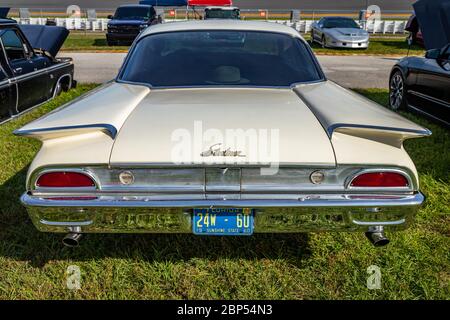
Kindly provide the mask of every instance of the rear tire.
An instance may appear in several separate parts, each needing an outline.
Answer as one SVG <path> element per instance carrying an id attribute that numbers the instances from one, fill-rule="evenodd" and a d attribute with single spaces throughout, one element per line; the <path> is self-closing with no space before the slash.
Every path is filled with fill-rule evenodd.
<path id="1" fill-rule="evenodd" d="M 407 104 L 405 94 L 406 96 L 406 86 L 404 78 L 402 72 L 398 70 L 393 72 L 390 78 L 389 85 L 389 106 L 392 110 L 397 111 L 406 109 Z"/>
<path id="2" fill-rule="evenodd" d="M 322 48 L 327 48 L 326 39 L 326 38 L 323 34 L 321 42 Z"/>

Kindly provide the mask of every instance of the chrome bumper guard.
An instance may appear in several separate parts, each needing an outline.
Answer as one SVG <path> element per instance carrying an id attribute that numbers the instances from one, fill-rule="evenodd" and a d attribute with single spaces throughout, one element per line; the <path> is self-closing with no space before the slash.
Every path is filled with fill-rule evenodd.
<path id="1" fill-rule="evenodd" d="M 79 200 L 53 200 L 25 193 L 21 198 L 22 203 L 26 206 L 30 216 L 37 229 L 44 232 L 69 232 L 75 229 L 83 233 L 192 233 L 191 219 L 194 208 L 255 208 L 254 231 L 258 233 L 286 233 L 324 231 L 365 231 L 372 226 L 383 226 L 388 229 L 399 230 L 406 228 L 411 222 L 415 213 L 424 200 L 424 196 L 420 193 L 405 195 L 317 195 L 303 196 L 296 200 L 174 200 L 155 201 L 145 197 L 131 197 L 116 195 L 99 197 L 95 199 Z"/>

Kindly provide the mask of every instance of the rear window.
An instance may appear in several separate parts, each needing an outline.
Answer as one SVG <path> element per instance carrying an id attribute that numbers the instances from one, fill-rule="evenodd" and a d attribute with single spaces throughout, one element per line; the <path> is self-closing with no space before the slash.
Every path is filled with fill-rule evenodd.
<path id="1" fill-rule="evenodd" d="M 306 44 L 299 39 L 283 34 L 262 32 L 226 31 L 184 31 L 150 35 L 141 39 L 132 51 L 119 79 L 126 81 L 144 83 L 157 87 L 198 86 L 289 86 L 295 83 L 307 82 L 321 80 L 321 73 Z"/>

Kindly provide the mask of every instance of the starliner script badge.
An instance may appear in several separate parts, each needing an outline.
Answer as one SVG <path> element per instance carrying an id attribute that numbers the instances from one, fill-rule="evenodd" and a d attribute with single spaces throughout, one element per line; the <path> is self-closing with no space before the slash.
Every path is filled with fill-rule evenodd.
<path id="1" fill-rule="evenodd" d="M 242 155 L 242 151 L 233 151 L 229 148 L 225 150 L 221 150 L 220 145 L 222 145 L 221 143 L 217 143 L 217 144 L 212 145 L 208 150 L 201 153 L 200 155 L 203 157 L 220 157 L 218 156 L 227 157 L 245 157 L 245 155 Z"/>

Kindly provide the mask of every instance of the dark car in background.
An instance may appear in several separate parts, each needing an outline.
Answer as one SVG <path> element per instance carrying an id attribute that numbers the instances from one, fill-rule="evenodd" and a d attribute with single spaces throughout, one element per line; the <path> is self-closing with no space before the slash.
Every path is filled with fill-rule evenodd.
<path id="1" fill-rule="evenodd" d="M 10 8 L 8 7 L 0 7 L 0 19 L 7 19 L 9 11 L 10 11 Z"/>
<path id="2" fill-rule="evenodd" d="M 394 67 L 391 73 L 390 80 L 390 107 L 395 110 L 409 108 L 426 115 L 441 122 L 450 127 L 450 45 L 446 45 L 443 49 L 432 49 L 428 51 L 424 57 L 410 57 L 400 60 Z"/>
<path id="3" fill-rule="evenodd" d="M 116 9 L 114 16 L 109 16 L 110 21 L 108 23 L 106 36 L 108 45 L 131 45 L 140 32 L 149 26 L 161 22 L 161 18 L 157 16 L 155 8 L 150 5 L 122 5 Z"/>
<path id="4" fill-rule="evenodd" d="M 72 59 L 68 58 L 55 58 L 58 52 L 70 32 L 62 27 L 54 27 L 35 25 L 25 25 L 19 26 L 15 21 L 7 19 L 0 19 L 0 124 L 38 105 L 51 99 L 59 94 L 64 90 L 68 90 L 76 84 L 73 79 L 74 67 Z"/>
<path id="5" fill-rule="evenodd" d="M 204 18 L 205 20 L 212 19 L 234 19 L 239 20 L 240 18 L 240 9 L 236 7 L 211 6 L 205 8 L 205 13 Z"/>
<path id="6" fill-rule="evenodd" d="M 417 22 L 423 35 L 423 41 L 427 51 L 424 57 L 407 57 L 400 60 L 395 64 L 391 72 L 389 82 L 389 106 L 395 110 L 407 108 L 416 111 L 450 127 L 450 29 L 448 25 L 450 20 L 450 0 L 437 0 L 432 2 L 420 0 L 413 5 L 417 18 Z"/>

